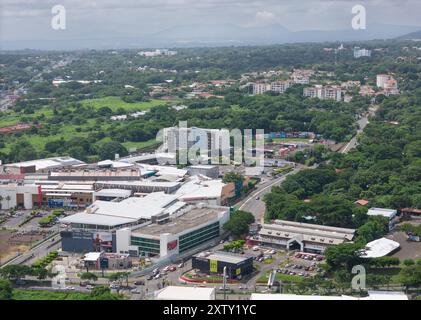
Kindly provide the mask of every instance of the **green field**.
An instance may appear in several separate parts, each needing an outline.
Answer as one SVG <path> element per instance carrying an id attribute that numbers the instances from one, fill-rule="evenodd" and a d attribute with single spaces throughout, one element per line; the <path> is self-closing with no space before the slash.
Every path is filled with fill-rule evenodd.
<path id="1" fill-rule="evenodd" d="M 14 289 L 13 292 L 13 300 L 90 300 L 90 296 L 89 294 L 73 292 L 56 292 L 44 290 L 26 290 Z"/>
<path id="2" fill-rule="evenodd" d="M 71 138 L 81 138 L 86 137 L 90 134 L 88 129 L 97 126 L 95 119 L 88 119 L 86 124 L 76 125 L 69 124 L 59 127 L 56 134 L 52 134 L 48 136 L 42 136 L 38 134 L 23 133 L 19 139 L 26 140 L 34 146 L 37 150 L 42 150 L 47 142 L 63 139 L 68 140 Z M 107 106 L 111 108 L 114 111 L 122 108 L 128 111 L 142 110 L 149 109 L 166 103 L 162 101 L 154 99 L 148 102 L 131 103 L 127 103 L 123 101 L 118 97 L 111 96 L 102 98 L 82 100 L 81 103 L 86 106 L 91 106 L 97 109 Z M 53 116 L 53 111 L 51 107 L 46 106 L 41 109 L 36 111 L 32 114 L 25 114 L 11 111 L 4 114 L 0 119 L 0 127 L 13 125 L 20 122 L 22 117 L 34 118 L 43 114 L 46 121 Z M 156 143 L 155 139 L 143 142 L 127 142 L 122 144 L 127 148 L 143 148 L 152 146 Z M 0 149 L 0 152 L 10 153 L 10 145 L 14 139 L 11 140 L 7 139 L 4 148 Z M 106 129 L 114 122 L 110 121 L 100 125 L 101 129 Z M 108 138 L 108 141 L 112 140 Z"/>
<path id="3" fill-rule="evenodd" d="M 96 109 L 103 107 L 108 107 L 114 112 L 121 108 L 127 111 L 146 110 L 154 107 L 159 105 L 163 105 L 167 102 L 161 100 L 153 99 L 149 100 L 151 101 L 145 102 L 130 103 L 124 102 L 120 97 L 111 96 L 107 97 L 94 99 L 86 99 L 81 101 L 83 106 L 90 106 Z"/>
<path id="4" fill-rule="evenodd" d="M 27 117 L 34 118 L 39 116 L 43 114 L 45 117 L 47 119 L 53 116 L 53 110 L 49 107 L 44 107 L 40 109 L 31 114 L 26 114 L 18 112 L 10 111 L 4 112 L 0 118 L 0 127 L 10 126 L 22 122 L 20 119 L 23 117 Z"/>
<path id="5" fill-rule="evenodd" d="M 275 143 L 308 143 L 310 139 L 302 138 L 274 138 L 271 140 Z"/>
<path id="6" fill-rule="evenodd" d="M 289 282 L 298 283 L 302 282 L 305 278 L 301 276 L 291 275 L 284 274 L 280 273 L 276 273 L 275 279 L 276 281 Z M 267 282 L 269 278 L 269 274 L 273 271 L 268 271 L 258 279 L 259 284 L 260 283 L 267 283 Z"/>

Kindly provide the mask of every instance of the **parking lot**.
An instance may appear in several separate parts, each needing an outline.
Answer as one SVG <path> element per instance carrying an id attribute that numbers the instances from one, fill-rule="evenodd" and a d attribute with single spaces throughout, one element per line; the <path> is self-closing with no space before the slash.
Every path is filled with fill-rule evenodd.
<path id="1" fill-rule="evenodd" d="M 313 276 L 318 273 L 321 273 L 323 270 L 317 266 L 317 263 L 323 261 L 324 257 L 320 255 L 298 252 L 293 255 L 283 266 L 277 269 L 277 272 L 283 274 L 303 276 L 306 277 Z"/>

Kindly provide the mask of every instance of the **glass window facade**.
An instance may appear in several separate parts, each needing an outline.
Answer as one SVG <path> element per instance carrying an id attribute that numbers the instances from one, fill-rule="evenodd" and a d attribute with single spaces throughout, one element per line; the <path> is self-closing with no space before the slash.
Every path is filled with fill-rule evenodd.
<path id="1" fill-rule="evenodd" d="M 148 255 L 152 254 L 155 255 L 159 255 L 160 253 L 160 241 L 158 240 L 140 237 L 131 236 L 131 244 L 132 246 L 136 246 L 138 247 L 139 255 Z"/>
<path id="2" fill-rule="evenodd" d="M 220 227 L 219 222 L 217 222 L 193 231 L 179 237 L 179 252 L 181 253 L 186 251 L 197 246 L 218 236 L 220 232 Z"/>

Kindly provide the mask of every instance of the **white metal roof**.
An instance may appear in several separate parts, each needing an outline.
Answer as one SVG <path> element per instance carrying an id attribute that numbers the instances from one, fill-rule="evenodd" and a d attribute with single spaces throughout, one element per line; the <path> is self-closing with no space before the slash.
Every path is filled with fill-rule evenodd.
<path id="1" fill-rule="evenodd" d="M 97 163 L 98 166 L 110 166 L 114 168 L 130 167 L 134 165 L 133 164 L 127 162 L 121 161 L 119 161 L 105 160 Z"/>
<path id="2" fill-rule="evenodd" d="M 180 183 L 178 182 L 164 182 L 158 181 L 143 180 L 139 181 L 99 181 L 96 183 L 103 185 L 113 185 L 136 186 L 143 187 L 141 186 L 148 187 L 166 187 L 171 188 L 180 185 Z"/>
<path id="3" fill-rule="evenodd" d="M 176 286 L 168 286 L 161 290 L 155 292 L 155 299 L 158 300 L 215 300 L 215 288 L 192 287 Z"/>
<path id="4" fill-rule="evenodd" d="M 307 223 L 302 223 L 283 220 L 275 220 L 275 222 L 271 224 L 263 224 L 263 228 L 259 231 L 259 235 L 263 236 L 267 236 L 285 238 L 289 239 L 299 237 L 306 241 L 313 241 L 328 244 L 337 244 L 352 240 L 354 236 L 355 231 L 354 229 L 340 228 Z"/>
<path id="5" fill-rule="evenodd" d="M 186 200 L 197 198 L 221 198 L 222 190 L 225 185 L 221 180 L 200 179 L 199 176 L 193 176 L 189 181 L 185 183 L 177 190 L 175 194 L 177 194 L 181 200 Z"/>
<path id="6" fill-rule="evenodd" d="M 122 189 L 104 189 L 97 191 L 93 194 L 96 196 L 109 197 L 123 197 L 125 198 L 130 196 L 131 195 L 131 191 L 130 190 Z"/>
<path id="7" fill-rule="evenodd" d="M 100 257 L 101 256 L 101 252 L 90 252 L 85 255 L 83 260 L 85 261 L 89 261 L 93 262 L 97 261 Z"/>
<path id="8" fill-rule="evenodd" d="M 367 215 L 371 216 L 374 215 L 380 215 L 386 217 L 390 219 L 393 218 L 394 214 L 395 216 L 397 212 L 397 210 L 384 208 L 370 208 L 367 213 Z"/>
<path id="9" fill-rule="evenodd" d="M 62 189 L 79 190 L 93 190 L 93 185 L 91 184 L 63 184 L 61 188 Z"/>
<path id="10" fill-rule="evenodd" d="M 119 202 L 100 201 L 96 201 L 86 210 L 98 215 L 105 216 L 111 216 L 128 218 L 137 220 L 142 219 L 149 219 L 153 216 L 161 213 L 173 202 L 177 200 L 177 196 L 165 194 L 164 192 L 155 192 L 149 194 L 144 197 L 133 197 L 127 198 Z"/>
<path id="11" fill-rule="evenodd" d="M 84 162 L 71 157 L 55 157 L 44 159 L 40 159 L 28 161 L 21 162 L 17 163 L 7 164 L 9 166 L 24 167 L 35 166 L 36 170 L 44 169 L 49 168 L 61 166 L 68 166 L 73 165 L 84 164 Z"/>
<path id="12" fill-rule="evenodd" d="M 126 224 L 135 222 L 137 220 L 124 217 L 120 217 L 110 216 L 95 214 L 89 214 L 84 212 L 80 212 L 70 216 L 68 216 L 60 220 L 61 223 L 76 223 L 80 224 L 99 225 L 109 226 L 109 227 Z"/>
<path id="13" fill-rule="evenodd" d="M 371 258 L 382 257 L 387 255 L 401 246 L 398 242 L 383 237 L 383 238 L 378 239 L 370 242 L 366 244 L 365 250 L 363 250 L 363 252 L 362 257 L 367 258 Z"/>

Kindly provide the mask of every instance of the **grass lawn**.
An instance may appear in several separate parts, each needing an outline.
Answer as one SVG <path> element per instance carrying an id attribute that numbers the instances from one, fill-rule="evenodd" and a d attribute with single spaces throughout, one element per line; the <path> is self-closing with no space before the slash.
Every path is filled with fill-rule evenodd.
<path id="1" fill-rule="evenodd" d="M 26 290 L 14 289 L 13 292 L 13 300 L 89 300 L 90 296 L 89 294 L 73 292 L 56 292 L 44 290 Z"/>
<path id="2" fill-rule="evenodd" d="M 9 125 L 14 125 L 21 122 L 20 118 L 22 117 L 35 118 L 43 114 L 46 118 L 51 118 L 53 115 L 53 111 L 51 107 L 47 106 L 45 106 L 31 114 L 25 114 L 20 112 L 16 112 L 11 110 L 4 113 L 2 117 L 0 117 L 0 127 L 11 126 Z"/>
<path id="3" fill-rule="evenodd" d="M 272 138 L 273 142 L 282 143 L 308 143 L 309 139 L 303 138 Z"/>
<path id="4" fill-rule="evenodd" d="M 276 273 L 275 279 L 276 281 L 291 282 L 298 283 L 302 282 L 305 278 L 300 276 L 283 274 L 281 273 Z M 271 271 L 264 272 L 266 273 L 260 277 L 257 282 L 266 283 L 267 283 L 269 276 L 269 274 L 273 271 L 269 270 Z"/>
<path id="5" fill-rule="evenodd" d="M 157 142 L 156 139 L 152 139 L 147 141 L 141 142 L 124 142 L 123 144 L 128 150 L 132 148 L 141 149 L 149 147 L 160 144 L 160 142 Z"/>
<path id="6" fill-rule="evenodd" d="M 82 138 L 87 137 L 90 133 L 89 128 L 99 127 L 96 123 L 96 119 L 88 119 L 87 123 L 79 125 L 68 124 L 59 126 L 53 126 L 58 129 L 55 133 L 48 136 L 42 136 L 38 134 L 23 133 L 19 139 L 26 140 L 39 150 L 43 150 L 46 143 L 52 141 L 63 139 L 67 141 L 72 138 Z M 111 96 L 102 98 L 81 100 L 81 104 L 92 106 L 95 108 L 106 106 L 110 107 L 113 111 L 122 108 L 128 111 L 141 110 L 149 109 L 167 103 L 161 100 L 153 99 L 149 102 L 129 103 L 124 102 L 118 97 Z M 12 125 L 20 122 L 21 117 L 27 117 L 34 118 L 42 114 L 45 116 L 46 121 L 53 116 L 53 111 L 50 106 L 46 106 L 38 110 L 31 114 L 24 114 L 12 111 L 5 113 L 0 118 L 0 127 Z M 127 142 L 122 144 L 128 149 L 133 148 L 141 149 L 153 146 L 157 143 L 155 139 L 142 142 Z M 0 152 L 9 153 L 11 144 L 18 141 L 15 139 L 5 139 L 5 147 L 0 149 Z M 104 131 L 114 123 L 110 122 L 104 122 L 99 125 Z"/>
<path id="7" fill-rule="evenodd" d="M 167 104 L 163 100 L 152 99 L 148 102 L 144 102 L 130 103 L 124 102 L 120 97 L 110 96 L 106 97 L 94 99 L 86 99 L 81 101 L 82 105 L 87 106 L 91 106 L 97 109 L 104 107 L 109 107 L 114 112 L 119 109 L 122 108 L 128 111 L 143 110 L 152 108 L 156 106 Z"/>

